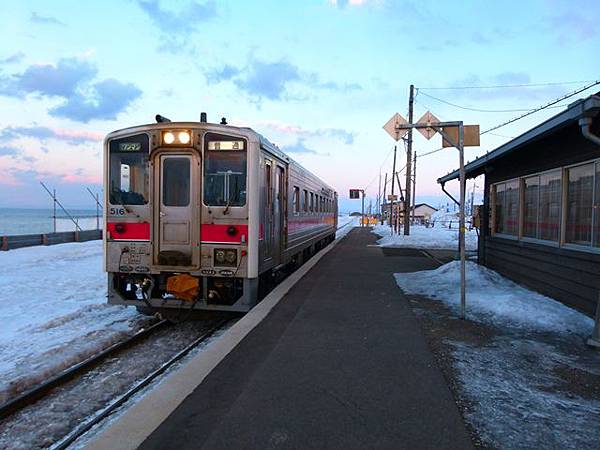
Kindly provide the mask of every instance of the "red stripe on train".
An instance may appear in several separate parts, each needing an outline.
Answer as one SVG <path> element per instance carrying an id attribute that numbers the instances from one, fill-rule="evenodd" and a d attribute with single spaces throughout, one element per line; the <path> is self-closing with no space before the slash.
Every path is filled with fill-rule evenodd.
<path id="1" fill-rule="evenodd" d="M 244 241 L 248 242 L 248 226 L 246 225 L 201 224 L 201 238 L 202 242 L 236 243 L 242 243 L 242 236 L 244 236 Z"/>
<path id="2" fill-rule="evenodd" d="M 107 225 L 107 230 L 110 234 L 110 238 L 116 240 L 150 240 L 150 224 L 145 222 L 141 223 L 124 223 L 126 222 L 112 223 L 108 222 Z"/>

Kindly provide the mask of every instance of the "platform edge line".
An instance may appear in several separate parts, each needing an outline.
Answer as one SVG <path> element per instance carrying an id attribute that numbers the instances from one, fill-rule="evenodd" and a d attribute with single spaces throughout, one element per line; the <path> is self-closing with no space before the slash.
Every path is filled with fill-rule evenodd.
<path id="1" fill-rule="evenodd" d="M 261 322 L 292 288 L 300 280 L 328 253 L 348 235 L 346 234 L 333 242 L 315 255 L 279 285 L 256 306 L 207 348 L 165 379 L 153 390 L 147 394 L 138 402 L 134 404 L 119 418 L 87 443 L 84 448 L 96 450 L 137 449 L 194 390 L 231 351 Z"/>

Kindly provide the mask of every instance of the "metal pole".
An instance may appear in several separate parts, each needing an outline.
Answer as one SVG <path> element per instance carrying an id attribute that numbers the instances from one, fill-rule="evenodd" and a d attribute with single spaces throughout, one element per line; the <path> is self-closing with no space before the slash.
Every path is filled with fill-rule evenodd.
<path id="1" fill-rule="evenodd" d="M 378 198 L 377 198 L 378 200 L 376 208 L 376 213 L 380 215 L 381 213 L 381 171 L 380 169 L 379 177 L 379 181 Z"/>
<path id="2" fill-rule="evenodd" d="M 408 130 L 407 153 L 407 163 L 406 184 L 405 188 L 406 194 L 406 200 L 410 205 L 411 195 L 412 156 L 412 127 Z M 408 122 L 411 125 L 413 122 L 413 115 L 414 93 L 414 85 L 410 84 Z M 406 213 L 404 219 L 404 235 L 410 235 L 410 219 L 408 213 Z M 410 209 L 405 208 L 405 210 L 410 211 Z"/>
<path id="3" fill-rule="evenodd" d="M 413 175 L 412 179 L 413 183 L 412 188 L 412 212 L 411 217 L 413 224 L 415 220 L 416 196 L 416 160 L 417 156 L 416 151 L 413 156 Z"/>
<path id="4" fill-rule="evenodd" d="M 595 325 L 591 337 L 586 341 L 587 345 L 596 348 L 600 348 L 600 292 L 599 292 L 597 305 L 596 309 L 595 320 Z"/>
<path id="5" fill-rule="evenodd" d="M 386 198 L 387 180 L 387 172 L 385 175 L 384 185 L 383 198 L 383 204 L 386 205 L 387 201 L 386 203 L 387 197 Z M 382 226 L 384 224 L 383 211 L 382 209 L 381 213 L 381 217 L 380 221 Z M 387 211 L 387 208 L 386 209 Z"/>
<path id="6" fill-rule="evenodd" d="M 466 314 L 466 268 L 465 245 L 465 208 L 466 184 L 464 162 L 464 130 L 462 122 L 459 126 L 459 140 L 458 144 L 459 156 L 460 198 L 459 229 L 460 261 L 460 272 L 461 278 L 460 282 L 461 310 L 461 318 L 465 320 Z"/>
<path id="7" fill-rule="evenodd" d="M 57 232 L 56 225 L 56 191 L 57 190 L 53 189 L 53 196 L 52 194 L 53 202 L 53 232 L 55 233 Z"/>
<path id="8" fill-rule="evenodd" d="M 62 205 L 57 199 L 54 195 L 54 200 L 67 216 L 75 225 L 80 231 L 82 231 L 78 224 L 75 220 L 66 210 Z M 49 190 L 44 184 L 45 183 L 41 182 L 40 183 L 50 196 L 52 196 L 52 194 Z"/>
<path id="9" fill-rule="evenodd" d="M 392 176 L 392 186 L 391 191 L 392 199 L 390 202 L 390 214 L 389 221 L 390 227 L 393 233 L 393 210 L 394 200 L 393 200 L 395 184 L 394 175 L 396 171 L 396 161 L 397 147 L 395 144 L 394 149 L 393 167 Z"/>
<path id="10" fill-rule="evenodd" d="M 407 214 L 406 207 L 406 199 L 403 193 L 399 176 L 400 175 L 397 171 L 395 175 L 398 183 L 399 193 L 399 198 L 402 203 L 402 209 L 405 215 Z M 398 206 L 396 210 L 397 217 L 395 223 L 396 232 L 398 232 L 399 228 L 399 220 L 400 206 L 398 203 Z"/>
<path id="11" fill-rule="evenodd" d="M 361 221 L 361 227 L 364 226 L 364 199 L 365 193 L 364 195 L 364 190 L 361 190 L 362 196 L 362 204 Z"/>

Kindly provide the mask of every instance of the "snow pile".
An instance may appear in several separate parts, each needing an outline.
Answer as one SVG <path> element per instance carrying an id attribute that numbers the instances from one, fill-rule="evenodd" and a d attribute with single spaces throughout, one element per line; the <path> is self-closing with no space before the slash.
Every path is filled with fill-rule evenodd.
<path id="1" fill-rule="evenodd" d="M 536 340 L 513 335 L 497 338 L 489 345 L 481 347 L 459 342 L 452 342 L 453 354 L 461 383 L 461 388 L 475 406 L 466 412 L 467 419 L 491 448 L 514 449 L 600 449 L 600 434 L 597 429 L 600 418 L 600 401 L 563 392 L 557 388 L 565 383 L 556 375 L 557 368 L 566 367 L 593 373 L 598 366 L 598 359 L 580 368 L 576 357 L 572 357 L 568 349 L 577 344 L 572 342 L 566 349 Z"/>
<path id="2" fill-rule="evenodd" d="M 600 418 L 600 402 L 594 394 L 581 387 L 586 376 L 600 376 L 600 356 L 584 348 L 584 339 L 590 335 L 593 327 L 592 319 L 549 298 L 526 289 L 490 270 L 467 261 L 467 317 L 485 325 L 488 342 L 473 342 L 469 339 L 447 341 L 451 347 L 453 363 L 458 375 L 459 389 L 470 405 L 464 415 L 490 448 L 514 449 L 561 448 L 594 449 L 600 448 L 600 434 L 596 431 Z M 444 302 L 458 316 L 460 308 L 460 262 L 451 262 L 435 270 L 395 274 L 396 282 L 407 294 L 418 294 Z"/>
<path id="3" fill-rule="evenodd" d="M 336 233 L 336 239 L 342 238 L 350 232 L 354 227 L 358 226 L 360 222 L 360 218 L 348 215 L 339 215 L 338 218 L 338 229 Z"/>
<path id="4" fill-rule="evenodd" d="M 102 241 L 92 241 L 84 243 L 72 243 L 46 247 L 40 246 L 0 252 L 0 291 L 2 295 L 0 301 L 0 403 L 25 388 L 34 384 L 107 346 L 133 331 L 139 325 L 138 320 L 145 321 L 134 309 L 106 305 L 106 276 L 102 268 Z"/>
<path id="5" fill-rule="evenodd" d="M 405 236 L 401 230 L 399 234 L 392 234 L 391 229 L 388 225 L 375 225 L 372 231 L 382 237 L 377 243 L 382 247 L 410 247 L 426 249 L 445 249 L 458 250 L 458 227 L 451 229 L 441 226 L 437 226 L 428 228 L 421 225 L 412 225 L 410 228 L 410 236 Z M 477 250 L 477 235 L 475 230 L 465 232 L 465 246 L 467 250 Z"/>
<path id="6" fill-rule="evenodd" d="M 592 319 L 554 300 L 529 290 L 503 277 L 494 271 L 470 261 L 466 261 L 466 294 L 467 314 L 492 324 L 532 329 L 540 331 L 563 331 L 589 335 L 593 327 Z M 431 298 L 441 300 L 457 312 L 460 307 L 460 261 L 454 261 L 433 270 L 409 273 L 395 273 L 396 282 L 405 293 L 422 295 Z"/>

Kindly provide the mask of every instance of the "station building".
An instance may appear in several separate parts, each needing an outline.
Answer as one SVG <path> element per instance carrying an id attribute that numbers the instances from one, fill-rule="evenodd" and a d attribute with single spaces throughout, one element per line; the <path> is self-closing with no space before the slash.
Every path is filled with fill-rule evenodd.
<path id="1" fill-rule="evenodd" d="M 481 211 L 481 226 L 479 238 L 478 262 L 518 282 L 590 315 L 594 314 L 600 291 L 600 92 L 570 104 L 567 109 L 465 166 L 467 179 L 485 175 L 484 202 Z M 456 170 L 438 179 L 441 185 L 460 177 Z"/>

